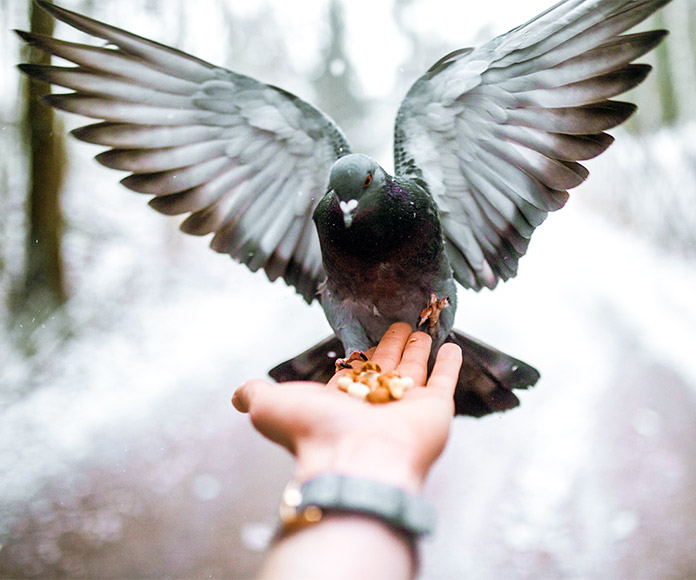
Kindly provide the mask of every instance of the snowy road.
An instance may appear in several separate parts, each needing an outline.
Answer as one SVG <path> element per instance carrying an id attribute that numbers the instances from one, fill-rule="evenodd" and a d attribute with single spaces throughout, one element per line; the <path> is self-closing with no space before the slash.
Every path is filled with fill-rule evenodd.
<path id="1" fill-rule="evenodd" d="M 447 451 L 432 473 L 426 492 L 441 513 L 436 536 L 424 544 L 423 578 L 523 579 L 528 578 L 696 578 L 696 304 L 696 265 L 656 251 L 632 235 L 619 232 L 573 201 L 538 231 L 516 279 L 490 294 L 461 294 L 457 326 L 538 366 L 543 381 L 524 397 L 520 410 L 482 420 L 457 419 Z M 253 574 L 275 521 L 275 505 L 292 467 L 288 457 L 255 434 L 244 416 L 235 413 L 228 402 L 234 387 L 328 334 L 319 308 L 308 308 L 282 285 L 272 285 L 208 251 L 196 241 L 185 248 L 175 275 L 154 294 L 135 287 L 131 302 L 102 320 L 87 319 L 91 334 L 46 359 L 37 390 L 0 410 L 0 576 L 246 578 Z M 250 359 L 250 345 L 264 345 L 265 351 Z M 5 379 L 22 375 L 19 366 L 5 371 Z"/>

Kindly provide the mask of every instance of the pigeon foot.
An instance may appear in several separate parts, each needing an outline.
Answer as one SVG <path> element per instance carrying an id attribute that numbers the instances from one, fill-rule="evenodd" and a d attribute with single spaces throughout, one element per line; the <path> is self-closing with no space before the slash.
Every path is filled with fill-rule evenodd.
<path id="1" fill-rule="evenodd" d="M 368 357 L 361 351 L 356 350 L 351 353 L 345 358 L 340 358 L 335 360 L 336 372 L 345 369 L 351 369 L 352 367 L 351 362 L 356 361 L 362 361 L 364 362 L 368 361 Z"/>
<path id="2" fill-rule="evenodd" d="M 437 338 L 440 329 L 439 318 L 441 313 L 444 308 L 450 305 L 449 297 L 446 296 L 439 300 L 435 294 L 431 294 L 430 301 L 420 314 L 420 318 L 418 326 L 420 329 L 426 322 L 428 323 L 427 330 L 428 334 L 433 338 Z"/>

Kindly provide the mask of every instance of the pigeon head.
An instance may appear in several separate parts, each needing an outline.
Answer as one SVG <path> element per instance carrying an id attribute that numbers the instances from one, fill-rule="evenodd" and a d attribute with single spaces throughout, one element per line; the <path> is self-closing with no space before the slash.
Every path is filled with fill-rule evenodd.
<path id="1" fill-rule="evenodd" d="M 349 154 L 339 159 L 333 166 L 330 174 L 329 191 L 334 193 L 338 199 L 343 216 L 344 224 L 346 228 L 350 227 L 356 214 L 365 201 L 380 195 L 384 190 L 387 179 L 387 173 L 376 162 L 366 155 L 358 154 Z"/>

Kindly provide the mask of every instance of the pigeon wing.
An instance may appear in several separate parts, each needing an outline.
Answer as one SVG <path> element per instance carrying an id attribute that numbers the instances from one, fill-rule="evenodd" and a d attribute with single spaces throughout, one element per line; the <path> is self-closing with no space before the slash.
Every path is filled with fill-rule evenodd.
<path id="1" fill-rule="evenodd" d="M 325 275 L 312 215 L 327 186 L 330 168 L 339 157 L 350 152 L 344 135 L 326 115 L 292 94 L 206 62 L 176 50 L 40 0 L 37 4 L 61 21 L 109 43 L 108 47 L 89 46 L 17 31 L 28 44 L 78 65 L 70 67 L 19 65 L 30 76 L 75 91 L 67 94 L 52 94 L 45 99 L 54 107 L 103 121 L 72 131 L 78 139 L 111 148 L 96 157 L 102 165 L 132 173 L 121 182 L 133 191 L 154 195 L 149 204 L 164 215 L 189 214 L 180 226 L 184 232 L 195 235 L 213 234 L 211 248 L 228 254 L 254 271 L 263 268 L 271 280 L 281 277 L 310 303 Z"/>
<path id="2" fill-rule="evenodd" d="M 529 22 L 476 49 L 457 50 L 439 61 L 413 85 L 400 107 L 395 126 L 395 172 L 419 180 L 432 193 L 440 209 L 448 255 L 456 278 L 463 286 L 474 289 L 489 288 L 516 275 L 519 258 L 525 253 L 531 235 L 551 211 L 561 208 L 568 198 L 567 190 L 580 184 L 589 173 L 578 161 L 596 157 L 614 141 L 605 131 L 625 121 L 636 110 L 633 104 L 609 100 L 643 82 L 651 67 L 630 63 L 656 46 L 666 34 L 665 30 L 622 35 L 670 0 L 564 0 Z"/>

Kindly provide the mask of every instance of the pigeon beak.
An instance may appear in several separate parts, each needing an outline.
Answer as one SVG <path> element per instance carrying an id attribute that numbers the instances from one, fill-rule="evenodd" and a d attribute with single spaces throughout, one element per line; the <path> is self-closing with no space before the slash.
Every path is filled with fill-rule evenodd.
<path id="1" fill-rule="evenodd" d="M 341 210 L 343 214 L 344 224 L 346 228 L 350 228 L 352 224 L 358 204 L 358 201 L 355 199 L 351 199 L 347 201 L 340 201 L 339 204 Z"/>

